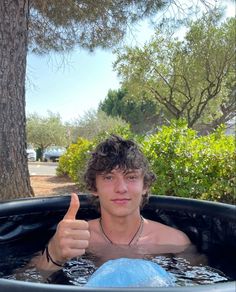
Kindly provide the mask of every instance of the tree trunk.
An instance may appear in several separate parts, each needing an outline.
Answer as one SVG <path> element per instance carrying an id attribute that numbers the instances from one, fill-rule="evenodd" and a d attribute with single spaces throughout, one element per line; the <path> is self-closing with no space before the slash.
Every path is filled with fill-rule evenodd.
<path id="1" fill-rule="evenodd" d="M 31 186 L 27 161 L 26 146 L 26 128 L 25 105 L 25 83 L 26 65 L 27 47 L 28 25 L 28 0 L 1 0 L 0 3 L 0 199 L 5 200 L 23 197 L 32 196 L 33 192 Z"/>

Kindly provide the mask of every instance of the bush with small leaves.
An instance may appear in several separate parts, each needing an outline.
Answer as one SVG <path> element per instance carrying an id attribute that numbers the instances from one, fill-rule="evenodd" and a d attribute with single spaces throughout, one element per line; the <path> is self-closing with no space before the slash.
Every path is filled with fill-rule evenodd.
<path id="1" fill-rule="evenodd" d="M 184 121 L 173 121 L 169 127 L 163 126 L 159 132 L 146 138 L 142 143 L 143 150 L 149 161 L 153 170 L 157 176 L 157 180 L 152 189 L 153 194 L 196 198 L 223 202 L 231 204 L 235 202 L 235 195 L 234 191 L 235 179 L 235 142 L 233 137 L 224 135 L 224 129 L 222 126 L 212 134 L 205 136 L 198 136 L 196 131 L 189 129 Z"/>

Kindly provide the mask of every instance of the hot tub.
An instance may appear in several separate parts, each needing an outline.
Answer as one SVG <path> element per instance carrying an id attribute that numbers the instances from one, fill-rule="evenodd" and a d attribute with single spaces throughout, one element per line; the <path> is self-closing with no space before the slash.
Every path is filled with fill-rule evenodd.
<path id="1" fill-rule="evenodd" d="M 63 285 L 36 283 L 0 278 L 0 291 L 13 292 L 22 291 L 31 292 L 38 291 L 42 292 L 53 291 L 121 291 L 146 292 L 150 291 L 167 292 L 185 292 L 189 291 L 204 292 L 208 291 L 221 292 L 235 292 L 236 286 L 236 273 L 235 269 L 236 263 L 236 207 L 232 205 L 183 198 L 160 196 L 152 195 L 142 213 L 144 217 L 161 222 L 179 229 L 187 234 L 200 253 L 207 254 L 209 261 L 209 265 L 214 268 L 219 269 L 229 276 L 231 280 L 227 282 L 223 283 L 185 287 L 157 288 L 90 288 L 67 285 Z M 42 249 L 54 232 L 57 224 L 63 217 L 68 207 L 70 200 L 70 195 L 38 198 L 29 198 L 3 202 L 0 205 L 0 260 L 5 261 L 13 249 L 15 250 L 23 245 L 30 254 Z M 80 194 L 81 207 L 78 213 L 78 218 L 87 220 L 97 218 L 100 214 L 90 205 L 90 200 L 91 196 L 87 194 Z"/>

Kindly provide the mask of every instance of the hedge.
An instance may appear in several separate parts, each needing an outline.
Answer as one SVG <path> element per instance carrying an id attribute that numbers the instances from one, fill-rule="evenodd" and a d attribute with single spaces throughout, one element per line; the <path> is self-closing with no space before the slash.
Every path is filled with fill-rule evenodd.
<path id="1" fill-rule="evenodd" d="M 158 178 L 150 191 L 152 194 L 194 198 L 234 204 L 236 199 L 235 194 L 235 142 L 233 136 L 225 136 L 223 127 L 221 127 L 211 134 L 206 136 L 198 136 L 197 132 L 187 127 L 187 124 L 183 121 L 172 121 L 171 126 L 163 126 L 157 133 L 144 137 L 131 135 L 133 133 L 118 131 L 126 138 L 131 138 L 137 140 L 150 163 L 151 168 Z M 65 155 L 59 160 L 58 174 L 66 174 L 74 181 L 78 183 L 81 191 L 85 191 L 82 175 L 85 169 L 87 159 L 89 153 L 97 143 L 110 134 L 108 133 L 102 134 L 93 141 L 80 138 L 77 143 L 70 146 Z"/>
<path id="2" fill-rule="evenodd" d="M 211 134 L 206 136 L 198 136 L 196 131 L 188 128 L 186 123 L 182 121 L 173 121 L 169 127 L 163 126 L 160 131 L 144 140 L 142 144 L 143 151 L 147 157 L 153 170 L 157 176 L 157 180 L 152 189 L 153 193 L 161 195 L 169 195 L 182 197 L 186 197 L 231 203 L 235 202 L 235 145 L 234 137 L 225 135 L 223 126 Z"/>

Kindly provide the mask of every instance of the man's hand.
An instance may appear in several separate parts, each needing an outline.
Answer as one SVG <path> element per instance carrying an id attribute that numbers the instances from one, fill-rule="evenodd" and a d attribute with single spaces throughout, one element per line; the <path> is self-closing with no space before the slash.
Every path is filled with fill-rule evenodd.
<path id="1" fill-rule="evenodd" d="M 76 215 L 79 209 L 80 205 L 79 199 L 76 193 L 72 193 L 70 205 L 67 212 L 64 217 L 59 223 L 56 230 L 55 234 L 50 241 L 48 247 L 50 254 L 54 261 L 61 263 L 65 263 L 68 260 L 74 257 L 80 256 L 85 253 L 85 249 L 88 247 L 90 235 L 88 222 L 81 220 L 76 220 Z"/>

